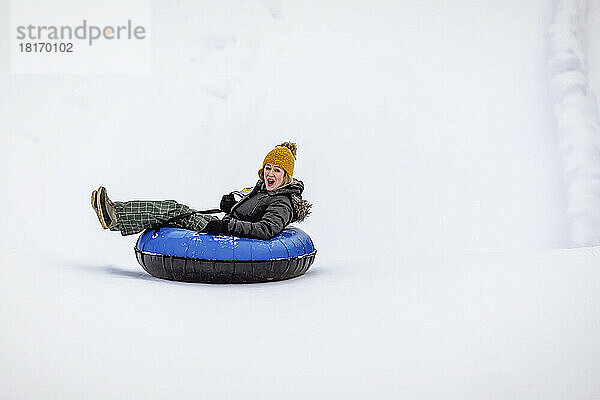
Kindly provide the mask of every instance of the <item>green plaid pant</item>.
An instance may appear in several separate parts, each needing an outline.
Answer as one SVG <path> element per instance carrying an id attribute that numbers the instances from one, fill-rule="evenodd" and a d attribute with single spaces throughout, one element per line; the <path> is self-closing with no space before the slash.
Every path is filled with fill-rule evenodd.
<path id="1" fill-rule="evenodd" d="M 115 201 L 114 203 L 117 220 L 117 225 L 109 229 L 115 231 L 120 231 L 123 236 L 135 234 L 143 231 L 147 229 L 153 229 L 162 226 L 167 226 L 199 231 L 203 230 L 210 220 L 219 218 L 213 215 L 197 213 L 187 216 L 172 222 L 167 223 L 168 220 L 195 211 L 187 206 L 179 203 L 173 200 L 153 201 L 134 200 L 134 201 L 119 202 Z"/>

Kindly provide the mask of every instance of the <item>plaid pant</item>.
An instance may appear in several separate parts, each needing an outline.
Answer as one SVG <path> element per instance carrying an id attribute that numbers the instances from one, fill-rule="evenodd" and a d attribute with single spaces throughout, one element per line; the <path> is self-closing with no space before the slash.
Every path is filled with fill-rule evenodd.
<path id="1" fill-rule="evenodd" d="M 135 234 L 143 231 L 147 229 L 153 229 L 162 226 L 167 226 L 200 231 L 213 219 L 219 219 L 214 215 L 196 213 L 177 220 L 172 222 L 166 223 L 169 219 L 195 211 L 187 206 L 179 203 L 173 200 L 155 201 L 134 200 L 134 201 L 119 202 L 115 201 L 114 203 L 117 220 L 117 225 L 109 229 L 115 231 L 120 231 L 123 236 Z"/>

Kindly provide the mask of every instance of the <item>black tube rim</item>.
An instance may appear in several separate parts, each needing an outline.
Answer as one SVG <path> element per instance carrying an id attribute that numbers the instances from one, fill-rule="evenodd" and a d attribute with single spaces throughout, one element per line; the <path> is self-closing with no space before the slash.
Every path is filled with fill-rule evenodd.
<path id="1" fill-rule="evenodd" d="M 203 283 L 254 283 L 280 281 L 297 277 L 304 274 L 311 267 L 317 252 L 316 248 L 313 252 L 295 257 L 278 259 L 262 260 L 225 260 L 190 258 L 142 251 L 134 248 L 137 260 L 146 272 L 155 277 L 175 281 Z"/>

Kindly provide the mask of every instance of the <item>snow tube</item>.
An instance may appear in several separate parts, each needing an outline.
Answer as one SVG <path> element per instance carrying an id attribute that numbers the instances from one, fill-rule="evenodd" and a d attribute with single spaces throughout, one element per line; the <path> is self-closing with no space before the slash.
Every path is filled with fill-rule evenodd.
<path id="1" fill-rule="evenodd" d="M 158 278 L 178 281 L 210 283 L 246 283 L 275 281 L 293 278 L 304 274 L 314 261 L 316 250 L 310 237 L 300 229 L 290 226 L 268 241 L 230 236 L 219 236 L 182 229 L 169 227 L 147 230 L 140 235 L 135 247 L 136 257 L 141 266 L 150 274 Z"/>

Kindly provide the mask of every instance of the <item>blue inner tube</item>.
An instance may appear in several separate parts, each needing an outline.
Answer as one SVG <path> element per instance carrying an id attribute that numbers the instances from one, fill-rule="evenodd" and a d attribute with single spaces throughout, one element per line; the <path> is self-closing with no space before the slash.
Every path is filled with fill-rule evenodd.
<path id="1" fill-rule="evenodd" d="M 225 283 L 239 283 L 262 282 L 287 279 L 304 274 L 315 259 L 316 250 L 310 237 L 299 228 L 291 226 L 268 241 L 230 236 L 218 236 L 177 228 L 165 227 L 155 230 L 148 230 L 142 233 L 135 246 L 136 257 L 144 269 L 153 276 L 165 279 L 192 282 Z"/>

